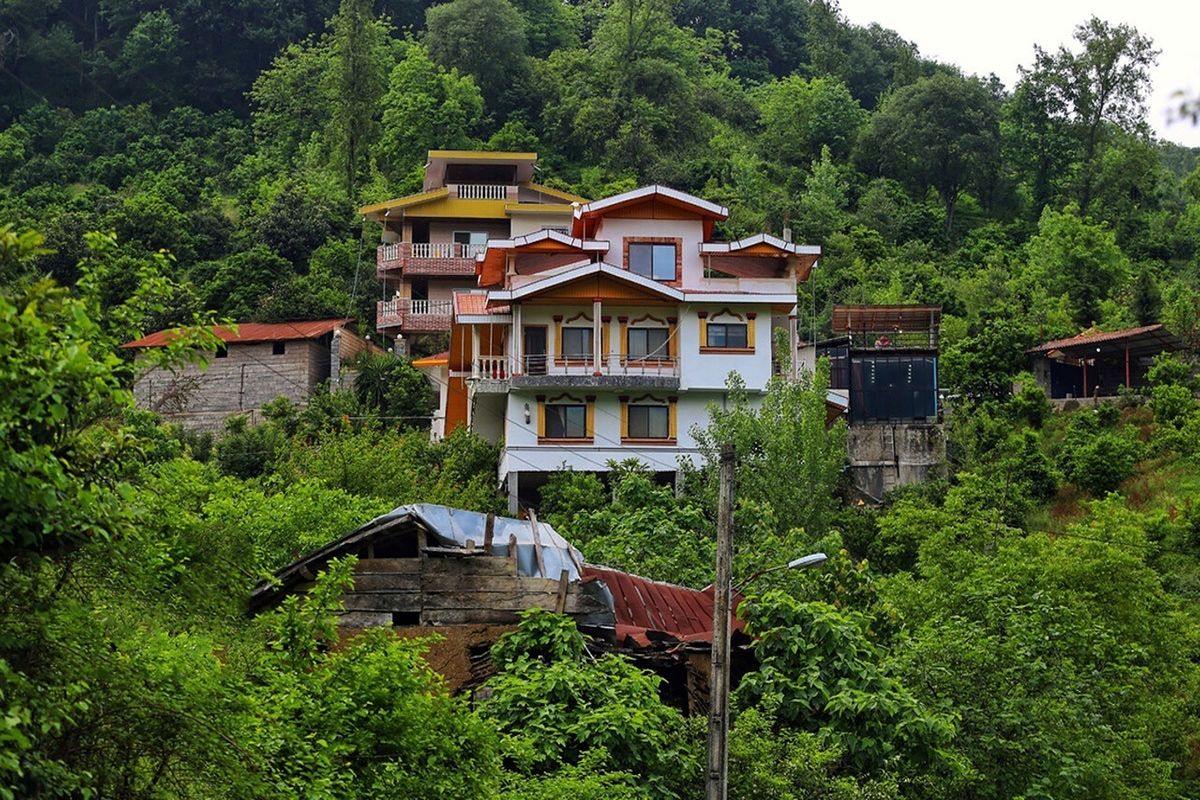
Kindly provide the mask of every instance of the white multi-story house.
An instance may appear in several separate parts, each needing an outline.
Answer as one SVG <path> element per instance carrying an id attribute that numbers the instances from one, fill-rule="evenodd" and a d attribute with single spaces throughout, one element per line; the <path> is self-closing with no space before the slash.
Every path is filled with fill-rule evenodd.
<path id="1" fill-rule="evenodd" d="M 441 386 L 441 408 L 435 435 L 443 435 L 463 425 L 501 446 L 500 477 L 507 481 L 512 511 L 523 496 L 564 465 L 580 471 L 607 472 L 609 461 L 635 458 L 659 473 L 675 473 L 681 457 L 698 455 L 691 429 L 708 421 L 708 404 L 725 402 L 727 375 L 737 373 L 752 394 L 763 392 L 773 371 L 775 330 L 784 329 L 793 354 L 796 347 L 795 313 L 797 283 L 807 279 L 821 249 L 762 234 L 736 242 L 712 241 L 713 225 L 729 216 L 724 207 L 667 187 L 650 186 L 575 207 L 570 234 L 548 229 L 513 238 L 490 240 L 476 259 L 477 289 L 454 294 L 450 352 L 415 363 Z"/>

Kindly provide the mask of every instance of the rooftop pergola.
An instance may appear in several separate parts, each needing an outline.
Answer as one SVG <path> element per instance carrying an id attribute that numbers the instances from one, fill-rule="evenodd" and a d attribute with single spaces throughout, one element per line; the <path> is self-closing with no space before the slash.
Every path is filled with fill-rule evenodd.
<path id="1" fill-rule="evenodd" d="M 850 336 L 853 348 L 888 347 L 902 349 L 937 349 L 942 307 L 938 306 L 922 305 L 838 305 L 833 307 L 832 328 L 834 334 Z"/>

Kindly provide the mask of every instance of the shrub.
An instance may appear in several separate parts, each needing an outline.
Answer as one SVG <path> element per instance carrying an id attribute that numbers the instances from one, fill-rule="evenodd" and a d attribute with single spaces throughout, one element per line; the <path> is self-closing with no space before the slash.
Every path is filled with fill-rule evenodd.
<path id="1" fill-rule="evenodd" d="M 1032 374 L 1025 372 L 1016 377 L 1014 395 L 1009 401 L 1008 405 L 1010 413 L 1015 419 L 1023 420 L 1035 428 L 1040 428 L 1047 417 L 1051 413 L 1052 407 L 1043 388 L 1038 384 Z"/>
<path id="2" fill-rule="evenodd" d="M 1141 458 L 1143 447 L 1136 441 L 1122 433 L 1105 431 L 1086 437 L 1069 435 L 1061 451 L 1059 462 L 1065 478 L 1094 495 L 1099 496 L 1111 491 L 1115 491 L 1121 482 L 1132 475 L 1135 464 Z"/>
<path id="3" fill-rule="evenodd" d="M 244 479 L 254 478 L 272 471 L 287 449 L 287 438 L 276 425 L 269 423 L 252 426 L 246 416 L 239 415 L 230 418 L 226 421 L 223 435 L 216 445 L 216 459 L 220 473 Z"/>

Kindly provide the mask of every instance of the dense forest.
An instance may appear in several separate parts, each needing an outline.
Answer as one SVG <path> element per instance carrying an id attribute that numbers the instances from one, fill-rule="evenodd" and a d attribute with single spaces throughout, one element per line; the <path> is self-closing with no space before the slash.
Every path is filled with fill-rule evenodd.
<path id="1" fill-rule="evenodd" d="M 573 625 L 536 612 L 491 652 L 496 671 L 478 702 L 450 696 L 415 642 L 379 633 L 335 647 L 334 611 L 352 566 L 335 563 L 311 592 L 253 620 L 244 615 L 249 588 L 276 568 L 383 511 L 413 501 L 499 511 L 495 449 L 463 432 L 432 444 L 426 431 L 387 424 L 428 406 L 421 380 L 401 358 L 364 363 L 353 390 L 318 396 L 302 410 L 279 401 L 260 426 L 234 421 L 218 440 L 173 428 L 134 408 L 128 391 L 138 368 L 117 345 L 170 324 L 191 326 L 159 359 L 203 358 L 211 319 L 278 321 L 354 314 L 369 330 L 380 291 L 372 263 L 379 232 L 360 222 L 358 206 L 418 189 L 428 148 L 536 150 L 543 182 L 592 198 L 657 181 L 730 206 L 723 236 L 789 229 L 826 252 L 799 299 L 803 330 L 823 335 L 834 302 L 929 302 L 943 305 L 942 382 L 950 394 L 948 479 L 892 492 L 879 509 L 844 501 L 845 426 L 824 426 L 825 368 L 796 382 L 777 378 L 759 409 L 737 391 L 700 434 L 707 453 L 732 440 L 739 451 L 735 574 L 744 576 L 819 548 L 832 556 L 821 571 L 764 575 L 741 608 L 759 665 L 736 690 L 730 758 L 731 795 L 740 798 L 979 798 L 1189 798 L 1200 792 L 1200 421 L 1193 366 L 1200 349 L 1200 171 L 1197 152 L 1153 139 L 1144 108 L 1155 45 L 1130 27 L 1082 19 L 1072 47 L 1027 53 L 1016 87 L 928 60 L 891 30 L 847 24 L 834 4 L 812 1 L 507 0 L 178 3 L 6 0 L 0 4 L 0 713 L 0 798 L 364 798 L 698 798 L 703 783 L 704 721 L 685 717 L 659 699 L 658 679 L 616 656 L 593 657 Z M 710 581 L 717 490 L 709 466 L 690 467 L 679 494 L 658 486 L 634 463 L 608 477 L 562 472 L 542 492 L 540 514 L 596 562 L 699 588 Z M 1057 413 L 1024 371 L 1026 348 L 1040 339 L 1164 320 L 1188 348 L 1155 364 L 1146 394 Z"/>

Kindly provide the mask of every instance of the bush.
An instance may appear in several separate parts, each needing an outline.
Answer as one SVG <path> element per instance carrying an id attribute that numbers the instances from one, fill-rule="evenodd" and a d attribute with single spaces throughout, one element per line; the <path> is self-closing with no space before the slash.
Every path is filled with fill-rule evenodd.
<path id="1" fill-rule="evenodd" d="M 273 422 L 252 426 L 244 415 L 230 417 L 226 422 L 223 435 L 216 445 L 216 459 L 220 473 L 243 479 L 258 477 L 272 471 L 277 463 L 284 455 L 288 446 L 287 437 Z"/>
<path id="2" fill-rule="evenodd" d="M 1116 490 L 1121 482 L 1133 474 L 1135 464 L 1141 458 L 1143 449 L 1141 445 L 1130 437 L 1119 432 L 1105 431 L 1089 436 L 1073 435 L 1069 432 L 1060 455 L 1059 464 L 1065 479 L 1094 495 L 1099 496 Z"/>
<path id="3" fill-rule="evenodd" d="M 1191 390 L 1185 386 L 1175 383 L 1155 385 L 1151 390 L 1151 398 L 1150 405 L 1154 415 L 1155 422 L 1161 425 L 1170 425 L 1174 427 L 1180 427 L 1186 419 L 1196 411 L 1197 406 Z"/>
<path id="4" fill-rule="evenodd" d="M 1040 428 L 1045 420 L 1052 411 L 1052 407 L 1043 388 L 1038 384 L 1032 374 L 1025 372 L 1016 377 L 1016 388 L 1013 395 L 1008 404 L 1011 415 L 1018 420 L 1023 420 L 1035 428 Z"/>

